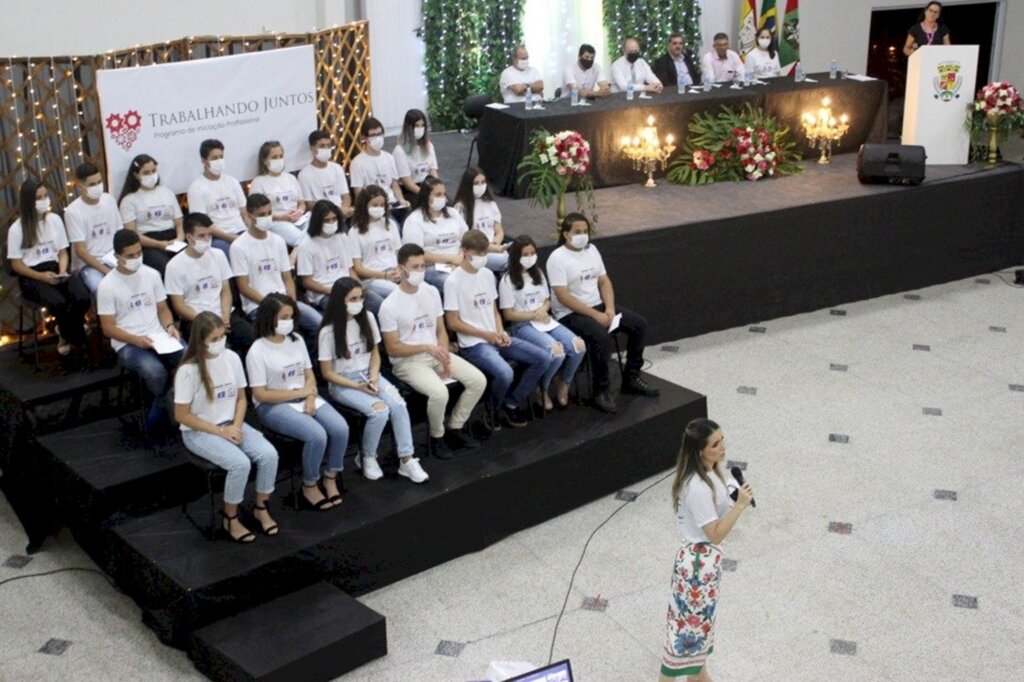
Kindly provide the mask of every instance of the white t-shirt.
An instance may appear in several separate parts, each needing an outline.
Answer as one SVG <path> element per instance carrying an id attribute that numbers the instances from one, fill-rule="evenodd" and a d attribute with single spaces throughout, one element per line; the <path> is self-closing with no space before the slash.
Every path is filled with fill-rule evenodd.
<path id="1" fill-rule="evenodd" d="M 413 182 L 419 184 L 429 175 L 430 171 L 439 168 L 433 144 L 428 141 L 426 153 L 419 144 L 413 144 L 411 153 L 407 154 L 402 146 L 398 145 L 394 148 L 393 155 L 399 178 L 410 176 Z"/>
<path id="2" fill-rule="evenodd" d="M 198 313 L 208 311 L 222 317 L 221 296 L 223 286 L 233 277 L 227 258 L 221 250 L 211 247 L 207 252 L 196 259 L 183 250 L 170 260 L 165 269 L 165 288 L 168 295 L 182 296 L 185 303 Z"/>
<path id="3" fill-rule="evenodd" d="M 612 90 L 616 92 L 626 92 L 628 82 L 632 81 L 637 87 L 662 82 L 655 74 L 646 60 L 639 58 L 634 64 L 630 64 L 626 57 L 622 56 L 615 60 L 612 65 L 611 71 L 613 82 Z"/>
<path id="4" fill-rule="evenodd" d="M 333 368 L 335 372 L 345 375 L 357 372 L 368 372 L 371 363 L 373 347 L 380 343 L 381 339 L 378 325 L 372 313 L 367 312 L 368 317 L 372 331 L 372 345 L 366 343 L 361 334 L 358 322 L 353 319 L 348 320 L 346 327 L 346 340 L 350 355 L 348 359 L 338 356 L 335 351 L 335 344 L 334 325 L 326 325 L 320 331 L 318 344 L 320 361 L 333 361 Z"/>
<path id="5" fill-rule="evenodd" d="M 532 312 L 539 308 L 550 296 L 548 284 L 541 272 L 541 284 L 534 284 L 531 276 L 524 270 L 523 277 L 523 288 L 517 289 L 513 286 L 510 277 L 507 273 L 502 277 L 498 287 L 499 295 L 499 306 L 501 310 L 511 309 L 521 312 Z"/>
<path id="6" fill-rule="evenodd" d="M 471 274 L 460 266 L 447 277 L 444 284 L 444 307 L 446 311 L 457 311 L 461 321 L 476 328 L 492 332 L 497 332 L 495 317 L 495 304 L 498 298 L 495 286 L 494 274 L 486 268 L 482 268 Z M 486 341 L 475 335 L 458 334 L 458 343 L 461 348 L 471 347 Z"/>
<path id="7" fill-rule="evenodd" d="M 489 241 L 493 242 L 495 237 L 495 229 L 494 225 L 501 222 L 501 213 L 496 201 L 492 201 L 481 198 L 477 198 L 474 202 L 474 213 L 471 225 L 467 225 L 467 229 L 475 229 L 481 231 L 488 237 Z M 459 203 L 455 207 L 464 218 L 466 218 L 463 205 Z M 471 221 L 466 219 L 467 224 Z"/>
<path id="8" fill-rule="evenodd" d="M 182 212 L 176 196 L 167 187 L 157 186 L 150 190 L 141 189 L 133 193 L 127 195 L 121 200 L 120 207 L 123 224 L 135 222 L 135 231 L 141 234 L 145 234 L 173 229 L 175 220 L 182 217 Z"/>
<path id="9" fill-rule="evenodd" d="M 242 363 L 238 355 L 231 350 L 225 349 L 218 357 L 205 359 L 208 374 L 213 384 L 213 399 L 210 398 L 201 377 L 197 363 L 192 361 L 180 365 L 174 376 L 174 400 L 176 404 L 189 404 L 191 414 L 211 424 L 220 425 L 234 420 L 238 393 L 246 387 L 246 378 Z M 190 431 L 190 427 L 180 424 L 180 431 Z"/>
<path id="10" fill-rule="evenodd" d="M 456 255 L 460 252 L 462 235 L 468 230 L 466 224 L 459 212 L 447 208 L 448 218 L 441 214 L 436 221 L 425 218 L 422 210 L 413 210 L 406 219 L 403 228 L 403 244 L 415 243 L 422 247 L 426 252 L 437 255 Z"/>
<path id="11" fill-rule="evenodd" d="M 580 251 L 572 251 L 563 245 L 554 250 L 546 263 L 547 276 L 551 287 L 567 286 L 570 294 L 586 305 L 593 307 L 602 303 L 598 283 L 600 276 L 606 274 L 604 263 L 596 247 L 591 245 Z M 552 313 L 555 319 L 560 319 L 573 312 L 560 303 L 557 296 L 552 295 Z"/>
<path id="12" fill-rule="evenodd" d="M 273 214 L 288 213 L 297 209 L 298 201 L 303 198 L 299 182 L 291 173 L 284 172 L 276 176 L 266 174 L 255 177 L 250 183 L 249 194 L 258 193 L 266 196 L 271 200 Z"/>
<path id="13" fill-rule="evenodd" d="M 157 304 L 166 300 L 166 293 L 159 274 L 155 269 L 143 265 L 136 273 L 126 275 L 113 268 L 101 281 L 97 291 L 97 311 L 99 315 L 113 315 L 118 328 L 132 335 L 145 336 L 163 333 L 164 329 L 159 317 Z M 128 344 L 111 338 L 111 346 L 116 351 Z"/>
<path id="14" fill-rule="evenodd" d="M 389 153 L 382 150 L 378 155 L 373 156 L 365 152 L 359 153 L 351 162 L 350 166 L 351 186 L 360 189 L 372 184 L 381 187 L 387 194 L 388 203 L 394 203 L 396 199 L 392 187 L 393 182 L 399 180 L 399 176 L 394 157 Z"/>
<path id="15" fill-rule="evenodd" d="M 73 244 L 83 242 L 88 253 L 99 260 L 113 249 L 113 234 L 123 228 L 123 222 L 115 200 L 109 193 L 104 193 L 95 205 L 88 204 L 80 197 L 71 203 L 65 212 L 65 219 L 69 241 Z M 85 265 L 72 248 L 72 271 L 77 272 Z"/>
<path id="16" fill-rule="evenodd" d="M 341 277 L 349 276 L 352 265 L 352 255 L 347 236 L 339 232 L 329 237 L 313 237 L 303 240 L 297 247 L 297 261 L 296 268 L 298 276 L 303 277 L 312 276 L 313 280 L 330 288 Z M 326 295 L 307 289 L 306 296 L 310 303 L 318 304 Z"/>
<path id="17" fill-rule="evenodd" d="M 15 221 L 9 229 L 7 240 L 8 259 L 21 259 L 23 264 L 30 267 L 49 262 L 57 262 L 60 250 L 69 248 L 69 244 L 63 221 L 57 214 L 48 211 L 37 226 L 37 237 L 36 244 L 23 250 L 22 245 L 23 233 L 20 218 Z"/>
<path id="18" fill-rule="evenodd" d="M 780 76 L 781 67 L 778 52 L 776 53 L 775 57 L 771 57 L 768 51 L 756 47 L 746 55 L 746 65 L 751 68 L 753 75 L 755 79 L 774 77 Z"/>
<path id="19" fill-rule="evenodd" d="M 344 171 L 340 165 L 334 162 L 327 162 L 327 166 L 323 168 L 318 168 L 312 164 L 308 165 L 299 172 L 298 181 L 305 201 L 313 202 L 324 199 L 330 200 L 337 206 L 341 207 L 343 195 L 349 194 L 349 186 Z"/>
<path id="20" fill-rule="evenodd" d="M 400 288 L 393 291 L 383 302 L 379 311 L 380 327 L 381 332 L 398 332 L 399 341 L 408 345 L 437 345 L 437 319 L 444 314 L 440 295 L 434 287 L 423 282 L 414 294 L 408 294 Z M 392 364 L 397 365 L 410 359 L 427 355 L 423 352 L 417 356 L 391 358 Z"/>
<path id="21" fill-rule="evenodd" d="M 563 77 L 563 85 L 567 86 L 571 84 L 576 85 L 578 89 L 595 90 L 598 84 L 604 80 L 600 65 L 595 62 L 589 69 L 583 70 L 579 65 L 578 60 L 566 67 Z M 568 92 L 564 92 L 562 96 L 568 96 Z"/>
<path id="22" fill-rule="evenodd" d="M 232 242 L 230 248 L 230 262 L 234 276 L 248 276 L 248 285 L 264 296 L 273 293 L 286 293 L 285 283 L 282 273 L 290 272 L 291 268 L 286 244 L 281 237 L 268 231 L 263 239 L 254 238 L 248 231 Z M 241 296 L 244 313 L 248 314 L 258 307 L 258 303 L 252 301 L 245 296 Z"/>
<path id="23" fill-rule="evenodd" d="M 398 225 L 393 221 L 387 223 L 383 218 L 376 221 L 370 220 L 366 233 L 359 232 L 358 228 L 354 227 L 348 233 L 349 240 L 353 250 L 353 259 L 360 259 L 363 266 L 373 270 L 382 271 L 397 268 L 397 252 L 402 245 Z"/>
<path id="24" fill-rule="evenodd" d="M 715 489 L 713 498 L 711 490 L 698 475 L 694 474 L 686 481 L 681 492 L 677 517 L 677 529 L 682 540 L 689 543 L 710 542 L 703 530 L 703 526 L 722 518 L 733 505 L 725 486 L 715 473 L 708 471 L 708 477 Z"/>
<path id="25" fill-rule="evenodd" d="M 210 180 L 204 175 L 200 175 L 189 186 L 187 194 L 189 211 L 205 213 L 212 220 L 216 227 L 224 231 L 237 234 L 246 231 L 246 226 L 242 218 L 241 211 L 246 206 L 246 198 L 239 181 L 230 176 L 222 175 L 215 180 Z"/>
<path id="26" fill-rule="evenodd" d="M 307 348 L 301 338 L 293 334 L 285 337 L 283 343 L 275 343 L 264 337 L 256 340 L 250 348 L 246 356 L 246 368 L 252 388 L 265 387 L 269 390 L 296 390 L 305 386 L 305 370 L 312 367 Z M 259 401 L 254 399 L 254 403 L 258 405 Z"/>
<path id="27" fill-rule="evenodd" d="M 525 70 L 518 69 L 514 66 L 509 66 L 502 71 L 500 78 L 500 90 L 505 103 L 517 103 L 525 101 L 525 95 L 516 95 L 508 88 L 512 85 L 524 84 L 528 86 L 543 79 L 540 73 L 535 67 L 530 67 Z"/>

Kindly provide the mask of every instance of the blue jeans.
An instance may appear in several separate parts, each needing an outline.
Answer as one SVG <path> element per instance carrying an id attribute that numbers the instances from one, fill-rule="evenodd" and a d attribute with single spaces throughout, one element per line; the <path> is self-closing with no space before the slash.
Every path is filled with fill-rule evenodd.
<path id="1" fill-rule="evenodd" d="M 212 247 L 216 248 L 222 251 L 226 256 L 230 258 L 230 242 L 219 238 L 212 238 Z"/>
<path id="2" fill-rule="evenodd" d="M 515 408 L 521 408 L 526 405 L 530 393 L 539 383 L 549 364 L 549 352 L 515 337 L 509 346 L 504 348 L 488 343 L 481 343 L 461 349 L 459 353 L 488 377 L 488 389 L 492 407 L 499 409 L 505 405 Z M 507 361 L 514 361 L 523 366 L 523 371 L 519 382 L 513 389 L 511 385 L 515 374 Z"/>
<path id="3" fill-rule="evenodd" d="M 237 504 L 243 501 L 245 489 L 252 463 L 256 463 L 257 469 L 255 488 L 256 494 L 270 494 L 274 489 L 278 465 L 278 455 L 274 448 L 260 432 L 247 424 L 242 424 L 243 441 L 238 446 L 222 436 L 194 430 L 182 430 L 182 439 L 185 446 L 189 451 L 227 471 L 227 476 L 224 489 L 224 503 L 229 504 Z"/>
<path id="4" fill-rule="evenodd" d="M 265 426 L 275 432 L 303 442 L 302 464 L 304 485 L 311 486 L 320 480 L 326 452 L 328 461 L 327 470 L 331 474 L 342 471 L 344 456 L 348 446 L 349 426 L 342 416 L 328 403 L 321 406 L 313 417 L 297 410 L 289 404 L 283 403 L 270 404 L 262 403 L 256 407 L 257 415 Z"/>
<path id="5" fill-rule="evenodd" d="M 507 267 L 509 257 L 507 252 L 503 252 L 499 253 L 488 253 L 487 256 L 486 267 L 493 272 L 500 274 L 504 273 Z"/>
<path id="6" fill-rule="evenodd" d="M 444 295 L 444 285 L 449 273 L 437 270 L 434 265 L 430 265 L 426 268 L 425 275 L 425 281 L 436 288 L 440 292 L 443 301 Z"/>
<path id="7" fill-rule="evenodd" d="M 510 332 L 512 336 L 532 344 L 548 351 L 550 359 L 548 367 L 541 381 L 542 388 L 547 392 L 553 379 L 561 368 L 561 376 L 566 385 L 571 385 L 578 369 L 585 356 L 585 349 L 579 352 L 574 345 L 574 340 L 579 339 L 572 331 L 560 324 L 554 329 L 548 332 L 543 332 L 535 328 L 528 322 L 520 322 L 512 325 Z M 557 342 L 563 346 L 563 355 L 555 355 L 551 349 L 553 342 Z"/>
<path id="8" fill-rule="evenodd" d="M 395 387 L 381 375 L 378 379 L 379 396 L 373 396 L 363 391 L 330 383 L 329 393 L 336 402 L 359 412 L 366 417 L 366 423 L 363 430 L 361 446 L 361 454 L 363 458 L 376 458 L 378 454 L 378 445 L 386 425 L 390 419 L 399 457 L 408 457 L 413 455 L 415 450 L 413 442 L 410 419 L 405 402 Z M 367 380 L 363 373 L 349 373 L 344 376 L 357 383 Z M 383 404 L 385 409 L 377 410 L 374 405 Z"/>
<path id="9" fill-rule="evenodd" d="M 146 416 L 146 428 L 153 427 L 166 416 L 165 397 L 171 386 L 171 376 L 180 363 L 184 350 L 166 354 L 159 354 L 152 350 L 128 344 L 117 351 L 120 362 L 124 368 L 139 375 L 153 399 Z"/>
<path id="10" fill-rule="evenodd" d="M 295 247 L 307 236 L 305 231 L 296 226 L 292 223 L 285 221 L 275 221 L 271 224 L 270 231 L 283 238 L 289 248 Z"/>
<path id="11" fill-rule="evenodd" d="M 89 266 L 84 266 L 78 271 L 78 276 L 89 292 L 94 300 L 100 282 L 105 276 L 97 270 Z"/>

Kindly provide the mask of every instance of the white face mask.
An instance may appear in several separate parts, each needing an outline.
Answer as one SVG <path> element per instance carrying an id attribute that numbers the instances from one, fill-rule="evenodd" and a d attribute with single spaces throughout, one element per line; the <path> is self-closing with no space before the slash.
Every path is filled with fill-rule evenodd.
<path id="1" fill-rule="evenodd" d="M 225 166 L 225 161 L 224 157 L 219 159 L 208 161 L 208 167 L 211 174 L 219 176 L 223 173 Z"/>
<path id="2" fill-rule="evenodd" d="M 317 148 L 315 151 L 315 157 L 317 161 L 324 163 L 330 161 L 333 156 L 334 148 Z"/>
<path id="3" fill-rule="evenodd" d="M 761 38 L 757 40 L 761 49 L 767 50 L 771 43 L 771 39 L 767 38 Z"/>
<path id="4" fill-rule="evenodd" d="M 469 257 L 469 261 L 471 265 L 474 269 L 479 270 L 486 266 L 487 259 L 487 255 L 474 255 Z"/>
<path id="5" fill-rule="evenodd" d="M 135 258 L 131 258 L 125 259 L 123 265 L 125 269 L 129 272 L 133 273 L 139 270 L 142 265 L 143 261 L 142 256 Z"/>
<path id="6" fill-rule="evenodd" d="M 371 219 L 378 220 L 384 217 L 386 209 L 382 206 L 372 206 L 367 208 L 368 214 Z"/>
<path id="7" fill-rule="evenodd" d="M 37 213 L 41 216 L 47 212 L 50 208 L 50 200 L 48 196 L 46 198 L 35 201 L 35 208 Z"/>
<path id="8" fill-rule="evenodd" d="M 332 236 L 337 233 L 338 229 L 338 225 L 337 221 L 333 222 L 324 222 L 322 225 L 322 235 L 328 237 Z"/>
<path id="9" fill-rule="evenodd" d="M 426 132 L 426 128 L 423 126 L 414 126 L 414 136 L 417 141 L 423 138 Z"/>
<path id="10" fill-rule="evenodd" d="M 430 197 L 430 208 L 435 211 L 441 211 L 446 207 L 447 203 L 447 197 Z"/>
<path id="11" fill-rule="evenodd" d="M 476 198 L 480 198 L 486 193 L 487 189 L 486 183 L 484 184 L 473 184 L 473 193 Z"/>
<path id="12" fill-rule="evenodd" d="M 265 232 L 269 230 L 273 222 L 273 217 L 268 215 L 269 216 L 261 216 L 255 217 L 254 221 L 254 225 L 257 229 Z"/>
<path id="13" fill-rule="evenodd" d="M 375 151 L 379 151 L 383 148 L 384 144 L 384 139 L 383 135 L 375 135 L 368 138 L 368 144 L 371 149 Z"/>
<path id="14" fill-rule="evenodd" d="M 150 189 L 154 188 L 159 182 L 159 177 L 158 173 L 153 173 L 153 174 L 141 176 L 139 179 L 139 183 L 143 188 Z"/>
<path id="15" fill-rule="evenodd" d="M 192 246 L 195 251 L 201 255 L 207 252 L 211 246 L 213 240 L 207 239 L 202 239 L 200 240 L 193 240 Z"/>
<path id="16" fill-rule="evenodd" d="M 284 169 L 285 163 L 283 159 L 272 159 L 267 161 L 267 168 L 270 173 L 276 174 L 281 173 Z"/>
<path id="17" fill-rule="evenodd" d="M 537 255 L 532 255 L 528 256 L 522 256 L 520 260 L 522 266 L 526 271 L 533 267 L 537 263 L 538 257 Z"/>
<path id="18" fill-rule="evenodd" d="M 363 301 L 358 301 L 356 302 L 352 302 L 346 303 L 346 309 L 349 315 L 354 316 L 358 315 L 363 309 Z"/>
<path id="19" fill-rule="evenodd" d="M 529 59 L 519 59 L 518 62 L 518 68 L 524 71 L 528 69 L 530 65 L 529 63 Z"/>
<path id="20" fill-rule="evenodd" d="M 424 282 L 425 276 L 425 271 L 407 271 L 407 279 L 409 283 L 414 286 L 418 286 Z"/>
<path id="21" fill-rule="evenodd" d="M 284 320 L 279 320 L 276 322 L 275 329 L 276 334 L 284 336 L 291 334 L 294 328 L 294 323 L 292 319 L 288 319 Z"/>
<path id="22" fill-rule="evenodd" d="M 210 343 L 207 346 L 206 352 L 210 355 L 216 357 L 222 354 L 226 348 L 226 338 L 223 337 L 218 340 Z"/>
<path id="23" fill-rule="evenodd" d="M 100 199 L 104 191 L 104 186 L 101 184 L 85 188 L 85 196 L 91 200 L 95 201 Z"/>
<path id="24" fill-rule="evenodd" d="M 570 243 L 574 248 L 579 249 L 583 249 L 588 245 L 589 241 L 589 234 L 575 234 L 570 237 Z"/>

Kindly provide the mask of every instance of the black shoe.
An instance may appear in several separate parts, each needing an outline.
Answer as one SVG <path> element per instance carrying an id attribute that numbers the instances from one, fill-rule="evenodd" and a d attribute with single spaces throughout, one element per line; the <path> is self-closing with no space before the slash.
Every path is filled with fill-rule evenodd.
<path id="1" fill-rule="evenodd" d="M 656 397 L 660 396 L 660 390 L 647 383 L 645 379 L 639 374 L 635 374 L 627 377 L 621 389 L 622 393 L 627 394 L 635 394 L 650 397 Z"/>
<path id="2" fill-rule="evenodd" d="M 613 414 L 617 412 L 617 407 L 610 393 L 606 390 L 593 398 L 593 405 L 598 409 L 606 413 Z"/>
<path id="3" fill-rule="evenodd" d="M 500 419 L 504 424 L 514 428 L 521 428 L 527 426 L 528 420 L 524 410 L 510 407 L 505 407 L 500 414 Z"/>
<path id="4" fill-rule="evenodd" d="M 488 431 L 492 433 L 498 432 L 503 428 L 498 417 L 498 412 L 490 407 L 488 407 L 483 410 L 481 422 Z"/>
<path id="5" fill-rule="evenodd" d="M 464 428 L 449 430 L 446 434 L 445 438 L 449 446 L 454 449 L 476 448 L 480 446 L 480 442 L 475 438 Z"/>
<path id="6" fill-rule="evenodd" d="M 428 443 L 428 452 L 430 456 L 442 460 L 449 460 L 453 457 L 451 451 L 445 442 L 445 438 L 438 438 L 430 437 Z"/>

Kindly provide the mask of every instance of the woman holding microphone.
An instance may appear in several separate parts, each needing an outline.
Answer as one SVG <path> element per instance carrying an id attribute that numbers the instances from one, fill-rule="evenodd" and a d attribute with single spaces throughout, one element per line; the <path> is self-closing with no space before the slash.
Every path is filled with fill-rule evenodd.
<path id="1" fill-rule="evenodd" d="M 753 499 L 754 493 L 749 484 L 740 486 L 735 504 L 730 500 L 721 466 L 726 454 L 723 432 L 717 424 L 707 418 L 692 420 L 685 428 L 672 488 L 672 497 L 682 544 L 675 561 L 672 583 L 672 592 L 667 615 L 667 638 L 659 682 L 687 678 L 700 682 L 711 682 L 706 667 L 707 656 L 713 651 L 715 616 L 718 598 L 723 554 L 720 545 Z"/>

